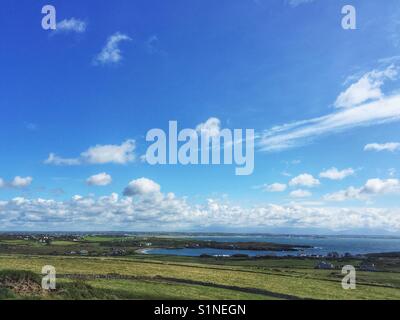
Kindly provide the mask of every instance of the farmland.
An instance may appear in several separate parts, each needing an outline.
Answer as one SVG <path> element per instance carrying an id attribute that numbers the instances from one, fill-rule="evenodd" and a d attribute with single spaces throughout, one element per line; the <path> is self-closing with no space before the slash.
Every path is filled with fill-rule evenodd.
<path id="1" fill-rule="evenodd" d="M 377 266 L 377 272 L 357 271 L 357 286 L 355 290 L 344 290 L 341 285 L 342 275 L 341 266 L 351 264 L 357 268 L 366 259 L 357 257 L 330 259 L 335 269 L 327 270 L 314 269 L 319 260 L 314 258 L 282 257 L 266 257 L 255 259 L 246 258 L 192 257 L 141 254 L 137 247 L 131 246 L 131 238 L 86 237 L 79 239 L 57 239 L 46 244 L 30 239 L 23 240 L 4 238 L 0 239 L 0 298 L 21 299 L 215 299 L 250 299 L 254 300 L 275 299 L 400 299 L 400 255 L 376 255 L 366 258 Z M 27 278 L 32 279 L 29 287 L 34 288 L 42 276 L 41 271 L 44 265 L 55 266 L 57 274 L 57 289 L 48 293 L 38 290 L 20 290 Z M 105 244 L 124 241 L 129 245 L 111 248 Z M 124 253 L 112 256 L 113 252 Z M 178 242 L 182 240 L 170 240 Z"/>

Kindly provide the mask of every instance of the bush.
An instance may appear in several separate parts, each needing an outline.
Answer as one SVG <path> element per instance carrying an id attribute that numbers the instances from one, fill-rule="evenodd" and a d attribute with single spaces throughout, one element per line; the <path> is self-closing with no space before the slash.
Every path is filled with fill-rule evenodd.
<path id="1" fill-rule="evenodd" d="M 4 288 L 0 287 L 0 300 L 13 299 L 17 298 L 16 297 L 14 293 L 9 289 L 8 288 Z"/>
<path id="2" fill-rule="evenodd" d="M 41 283 L 41 279 L 39 275 L 29 271 L 25 271 L 7 270 L 0 270 L 0 284 L 5 281 L 5 280 L 18 282 L 23 281 L 32 281 L 39 284 Z"/>

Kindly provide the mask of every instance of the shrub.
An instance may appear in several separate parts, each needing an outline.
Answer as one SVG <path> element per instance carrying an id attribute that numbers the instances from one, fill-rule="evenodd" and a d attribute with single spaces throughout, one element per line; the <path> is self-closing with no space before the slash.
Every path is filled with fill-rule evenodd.
<path id="1" fill-rule="evenodd" d="M 22 281 L 32 281 L 39 284 L 41 283 L 41 279 L 39 275 L 29 271 L 4 270 L 0 270 L 0 284 L 6 280 L 11 281 L 19 282 Z"/>

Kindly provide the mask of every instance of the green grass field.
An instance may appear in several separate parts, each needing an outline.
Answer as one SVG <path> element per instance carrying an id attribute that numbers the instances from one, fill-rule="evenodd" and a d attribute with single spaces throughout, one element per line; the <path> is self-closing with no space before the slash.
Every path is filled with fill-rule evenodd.
<path id="1" fill-rule="evenodd" d="M 40 242 L 38 237 L 32 237 L 27 240 L 7 235 L 0 238 L 0 299 L 212 299 L 216 300 L 229 299 L 237 300 L 260 299 L 400 299 L 400 255 L 368 257 L 368 261 L 376 264 L 378 272 L 357 272 L 357 288 L 353 290 L 344 290 L 341 285 L 341 265 L 353 265 L 358 268 L 363 261 L 359 258 L 351 258 L 330 260 L 336 269 L 328 270 L 318 270 L 314 268 L 320 259 L 306 258 L 268 258 L 254 259 L 243 257 L 237 258 L 191 257 L 160 255 L 147 255 L 138 253 L 143 242 L 151 241 L 154 246 L 183 246 L 187 241 L 183 238 L 147 238 L 115 236 L 87 236 L 83 238 L 59 237 L 52 239 L 47 244 Z M 55 266 L 57 274 L 57 289 L 53 292 L 44 292 L 41 288 L 41 270 L 44 265 Z"/>
<path id="2" fill-rule="evenodd" d="M 182 261 L 168 261 L 167 257 L 142 256 L 127 258 L 115 258 L 32 256 L 19 256 L 1 255 L 0 260 L 0 270 L 9 270 L 30 271 L 39 276 L 43 265 L 51 265 L 56 268 L 59 282 L 72 284 L 79 280 L 79 284 L 85 284 L 80 288 L 86 288 L 82 296 L 78 295 L 79 290 L 74 289 L 75 294 L 56 293 L 39 297 L 47 299 L 75 298 L 92 299 L 201 299 L 295 299 L 299 298 L 312 299 L 400 299 L 400 274 L 391 272 L 358 272 L 358 284 L 356 290 L 344 290 L 341 286 L 342 275 L 339 270 L 314 270 L 306 260 L 301 268 L 295 267 L 295 261 L 291 261 L 292 266 L 286 261 L 270 259 L 263 261 L 262 265 L 258 264 L 252 265 L 248 262 L 243 265 L 229 264 L 196 263 L 194 258 L 180 259 Z"/>

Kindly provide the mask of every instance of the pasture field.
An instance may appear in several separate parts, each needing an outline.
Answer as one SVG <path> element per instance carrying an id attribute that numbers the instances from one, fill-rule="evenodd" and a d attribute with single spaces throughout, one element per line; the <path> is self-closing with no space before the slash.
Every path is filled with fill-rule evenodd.
<path id="1" fill-rule="evenodd" d="M 169 257 L 143 256 L 123 258 L 101 257 L 81 257 L 2 255 L 0 259 L 0 270 L 10 270 L 33 273 L 39 275 L 44 264 L 56 267 L 59 284 L 80 284 L 73 290 L 74 294 L 67 294 L 62 290 L 43 296 L 39 295 L 35 298 L 54 299 L 72 299 L 76 298 L 89 299 L 205 299 L 370 299 L 400 299 L 400 272 L 358 272 L 357 290 L 344 290 L 341 286 L 342 275 L 340 270 L 314 270 L 309 261 L 302 261 L 301 267 L 296 267 L 296 258 L 288 265 L 289 258 L 285 261 L 269 259 L 253 265 L 248 261 L 234 262 L 217 260 L 199 263 L 195 258 L 184 258 L 180 257 L 179 261 L 168 260 Z"/>
<path id="2" fill-rule="evenodd" d="M 180 247 L 193 244 L 193 240 L 181 238 L 132 237 L 101 235 L 51 237 L 35 235 L 22 236 L 2 235 L 0 239 L 0 299 L 203 299 L 222 300 L 309 299 L 400 299 L 400 254 L 386 254 L 361 257 L 354 256 L 345 258 L 329 259 L 334 268 L 330 270 L 315 269 L 316 264 L 326 258 L 304 257 L 276 257 L 268 256 L 253 258 L 244 256 L 230 257 L 214 257 L 210 256 L 194 257 L 143 254 L 142 249 L 150 247 Z M 44 292 L 41 288 L 41 272 L 44 265 L 54 266 L 57 273 L 57 289 L 51 292 Z M 355 290 L 343 290 L 341 283 L 343 276 L 340 269 L 345 265 L 354 265 L 357 270 L 357 286 Z M 360 265 L 367 262 L 376 266 L 376 272 L 360 271 Z"/>

